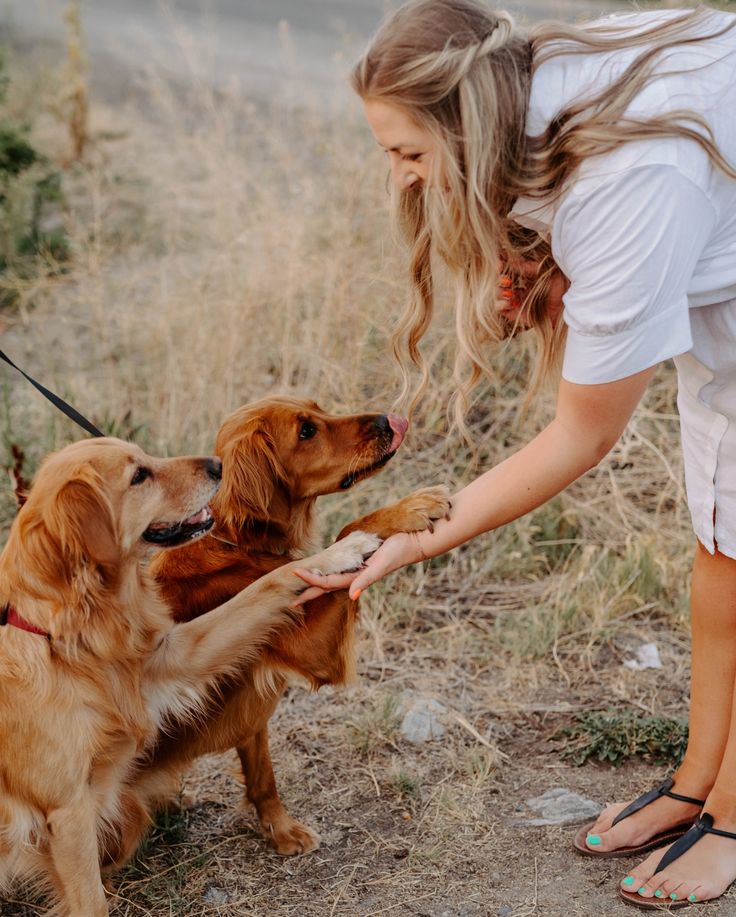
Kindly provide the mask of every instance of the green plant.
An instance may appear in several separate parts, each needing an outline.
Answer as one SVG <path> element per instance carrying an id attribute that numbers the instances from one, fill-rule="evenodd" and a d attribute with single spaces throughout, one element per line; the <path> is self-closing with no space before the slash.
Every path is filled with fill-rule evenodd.
<path id="1" fill-rule="evenodd" d="M 360 754 L 367 755 L 384 745 L 392 743 L 398 729 L 400 717 L 400 701 L 394 694 L 388 694 L 374 699 L 369 709 L 365 710 L 357 717 L 346 724 L 350 734 L 353 744 Z"/>
<path id="2" fill-rule="evenodd" d="M 30 141 L 30 125 L 16 123 L 8 109 L 7 100 L 8 79 L 4 72 L 4 62 L 0 58 L 0 306 L 13 303 L 16 299 L 18 282 L 35 276 L 40 272 L 51 272 L 57 269 L 58 263 L 69 259 L 69 249 L 67 237 L 58 217 L 59 208 L 63 200 L 60 175 Z"/>
<path id="3" fill-rule="evenodd" d="M 593 711 L 576 715 L 574 723 L 559 730 L 552 739 L 565 739 L 561 755 L 576 765 L 581 765 L 591 759 L 617 766 L 633 756 L 640 756 L 655 763 L 679 764 L 684 756 L 687 744 L 688 732 L 687 724 L 683 721 L 663 716 L 641 716 L 634 712 Z"/>
<path id="4" fill-rule="evenodd" d="M 402 798 L 409 800 L 415 800 L 419 798 L 421 794 L 421 779 L 417 776 L 401 770 L 396 773 L 394 780 L 395 787 Z"/>
<path id="5" fill-rule="evenodd" d="M 95 423 L 105 436 L 116 437 L 123 440 L 138 442 L 144 449 L 148 441 L 145 423 L 134 423 L 132 415 L 132 410 L 128 409 L 122 416 L 117 417 L 106 408 L 101 414 L 95 416 Z"/>
<path id="6" fill-rule="evenodd" d="M 155 906 L 165 901 L 172 907 L 179 907 L 183 902 L 184 892 L 191 870 L 201 867 L 207 860 L 207 854 L 193 847 L 190 836 L 190 813 L 187 809 L 176 806 L 158 812 L 151 830 L 138 849 L 134 858 L 122 873 L 122 883 L 134 883 L 142 899 L 150 906 Z"/>

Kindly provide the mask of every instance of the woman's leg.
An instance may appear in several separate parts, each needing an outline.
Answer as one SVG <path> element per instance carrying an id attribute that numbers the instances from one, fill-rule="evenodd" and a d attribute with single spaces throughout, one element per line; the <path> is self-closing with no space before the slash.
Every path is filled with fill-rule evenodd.
<path id="1" fill-rule="evenodd" d="M 692 643 L 691 694 L 689 725 L 689 741 L 685 759 L 675 775 L 674 793 L 704 800 L 714 786 L 729 738 L 731 727 L 734 687 L 736 680 L 736 561 L 717 552 L 712 557 L 698 541 L 693 566 L 691 599 Z M 602 852 L 644 843 L 658 833 L 697 816 L 698 808 L 662 796 L 637 813 L 611 827 L 612 820 L 626 804 L 618 804 L 607 808 L 590 831 L 594 840 L 589 849 Z M 732 769 L 734 788 L 736 793 L 736 769 Z M 736 735 L 732 742 L 736 757 Z"/>
<path id="2" fill-rule="evenodd" d="M 697 721 L 690 737 L 696 739 L 691 760 L 692 774 L 712 772 L 712 762 L 707 759 L 707 754 L 716 754 L 719 748 L 724 685 L 729 685 L 732 695 L 736 694 L 736 679 L 729 657 L 736 643 L 736 560 L 717 554 L 711 558 L 700 548 L 703 558 L 699 565 L 702 575 L 697 592 L 693 590 L 693 638 L 700 643 L 700 654 L 707 650 L 709 656 L 701 655 L 694 670 L 701 693 L 692 705 L 692 715 Z M 642 889 L 642 896 L 649 897 L 659 890 L 662 898 L 674 894 L 680 899 L 695 895 L 698 900 L 717 897 L 736 879 L 736 840 L 707 835 L 660 874 L 655 871 L 664 851 L 656 851 L 630 874 L 635 879 L 622 886 L 629 891 Z M 736 833 L 736 703 L 732 703 L 727 741 L 722 749 L 721 762 L 704 809 L 714 817 L 714 828 Z M 710 618 L 717 638 L 706 638 L 710 631 L 705 622 Z M 715 733 L 708 738 L 708 729 Z"/>

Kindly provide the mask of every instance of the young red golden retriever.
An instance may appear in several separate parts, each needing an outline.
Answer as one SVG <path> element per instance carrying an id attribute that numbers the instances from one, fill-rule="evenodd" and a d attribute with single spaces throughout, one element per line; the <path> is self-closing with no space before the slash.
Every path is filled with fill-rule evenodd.
<path id="1" fill-rule="evenodd" d="M 337 416 L 324 413 L 316 403 L 292 398 L 270 398 L 241 408 L 226 419 L 217 436 L 215 451 L 223 460 L 223 483 L 211 506 L 217 524 L 208 537 L 154 557 L 151 569 L 178 622 L 194 620 L 267 573 L 311 550 L 315 535 L 314 508 L 317 496 L 344 490 L 382 468 L 400 446 L 409 423 L 401 417 L 379 414 Z M 284 855 L 310 852 L 320 843 L 316 833 L 289 816 L 278 795 L 269 751 L 268 722 L 292 672 L 304 677 L 313 687 L 344 682 L 354 673 L 353 634 L 358 605 L 342 592 L 323 596 L 307 604 L 301 628 L 276 633 L 236 674 L 218 682 L 218 690 L 208 699 L 204 715 L 161 733 L 138 772 L 136 787 L 143 805 L 150 808 L 172 799 L 178 790 L 182 771 L 199 755 L 236 748 L 242 765 L 247 798 L 255 807 L 264 833 L 277 852 Z M 429 487 L 345 527 L 339 539 L 358 528 L 384 538 L 396 531 L 421 531 L 449 511 L 445 488 Z"/>
<path id="2" fill-rule="evenodd" d="M 254 661 L 261 646 L 302 614 L 287 607 L 304 587 L 288 564 L 263 577 L 217 609 L 186 623 L 176 623 L 141 561 L 151 543 L 172 548 L 204 534 L 214 523 L 208 505 L 221 480 L 219 458 L 154 459 L 135 446 L 108 438 L 75 443 L 46 459 L 27 500 L 15 520 L 0 559 L 0 877 L 0 893 L 14 881 L 35 881 L 57 895 L 63 917 L 103 917 L 108 911 L 100 873 L 100 859 L 109 859 L 105 846 L 133 849 L 149 814 L 129 785 L 133 764 L 163 727 L 199 712 L 211 687 Z M 303 563 L 323 571 L 356 568 L 379 541 L 373 536 L 358 534 Z"/>

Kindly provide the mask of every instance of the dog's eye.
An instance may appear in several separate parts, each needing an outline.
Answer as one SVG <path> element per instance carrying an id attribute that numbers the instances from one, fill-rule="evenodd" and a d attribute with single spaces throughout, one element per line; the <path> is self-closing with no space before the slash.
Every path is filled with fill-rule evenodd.
<path id="1" fill-rule="evenodd" d="M 315 425 L 308 421 L 303 421 L 300 426 L 299 435 L 299 440 L 305 440 L 310 439 L 316 435 L 317 429 Z"/>
<path id="2" fill-rule="evenodd" d="M 142 466 L 137 468 L 130 482 L 131 486 L 139 485 L 152 476 L 152 470 Z"/>

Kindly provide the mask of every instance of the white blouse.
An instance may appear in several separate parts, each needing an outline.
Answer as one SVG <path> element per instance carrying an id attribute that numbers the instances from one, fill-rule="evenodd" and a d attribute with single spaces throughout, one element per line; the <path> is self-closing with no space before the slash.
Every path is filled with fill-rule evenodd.
<path id="1" fill-rule="evenodd" d="M 703 149 L 693 140 L 665 137 L 628 143 L 613 152 L 584 160 L 556 202 L 519 199 L 510 213 L 519 223 L 549 236 L 556 261 L 571 283 L 564 297 L 564 319 L 568 329 L 562 376 L 573 383 L 594 384 L 622 379 L 671 357 L 676 357 L 688 497 L 696 533 L 705 546 L 736 557 L 736 182 L 714 166 Z M 722 154 L 736 168 L 736 28 L 722 36 L 663 53 L 655 65 L 655 77 L 634 99 L 625 115 L 643 119 L 675 111 L 694 111 L 704 117 Z M 602 90 L 621 73 L 643 48 L 620 51 L 555 57 L 540 65 L 533 78 L 527 127 L 529 135 L 541 134 L 552 117 L 569 103 Z M 615 17 L 607 21 L 629 29 L 646 28 L 683 11 L 657 11 Z M 735 15 L 713 11 L 697 28 L 706 36 L 735 21 Z"/>

